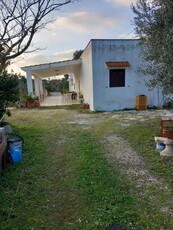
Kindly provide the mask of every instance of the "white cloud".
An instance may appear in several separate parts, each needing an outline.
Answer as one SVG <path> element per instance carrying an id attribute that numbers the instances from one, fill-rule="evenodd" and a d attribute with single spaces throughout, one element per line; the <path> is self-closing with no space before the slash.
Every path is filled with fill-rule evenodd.
<path id="1" fill-rule="evenodd" d="M 71 50 L 67 50 L 60 52 L 56 52 L 52 54 L 51 55 L 47 53 L 43 54 L 37 53 L 33 53 L 22 55 L 23 56 L 15 60 L 15 62 L 10 65 L 8 69 L 9 69 L 9 71 L 13 70 L 16 73 L 20 73 L 24 74 L 24 72 L 19 68 L 22 67 L 27 66 L 40 64 L 59 61 L 65 60 L 72 59 L 74 51 L 76 50 L 72 49 Z"/>
<path id="2" fill-rule="evenodd" d="M 130 3 L 134 3 L 137 1 L 135 0 L 105 0 L 106 3 L 109 3 L 113 5 L 114 6 L 128 6 L 128 7 L 132 4 Z"/>
<path id="3" fill-rule="evenodd" d="M 57 29 L 57 33 L 62 30 L 64 32 L 66 31 L 77 34 L 82 35 L 90 34 L 93 31 L 97 31 L 97 33 L 102 33 L 107 27 L 110 28 L 114 27 L 118 22 L 115 18 L 115 17 L 110 16 L 107 14 L 94 13 L 90 12 L 86 12 L 82 11 L 84 12 L 78 12 L 65 17 L 59 17 L 55 22 L 50 25 L 50 29 L 54 30 L 52 35 L 56 36 L 55 35 L 55 29 Z M 72 36 L 74 35 L 73 33 Z"/>
<path id="4" fill-rule="evenodd" d="M 54 61 L 56 59 L 58 61 L 64 60 L 68 60 L 73 58 L 73 54 L 75 51 L 75 49 L 70 49 L 72 50 L 61 51 L 63 52 L 57 52 L 53 54 L 54 58 Z"/>
<path id="5" fill-rule="evenodd" d="M 46 63 L 49 61 L 47 57 L 47 56 L 37 53 L 31 53 L 27 54 L 24 54 L 20 56 L 21 57 L 15 59 L 13 63 L 8 67 L 9 71 L 12 70 L 16 73 L 19 73 L 24 74 L 24 72 L 19 68 L 21 67 L 33 65 L 37 64 Z"/>

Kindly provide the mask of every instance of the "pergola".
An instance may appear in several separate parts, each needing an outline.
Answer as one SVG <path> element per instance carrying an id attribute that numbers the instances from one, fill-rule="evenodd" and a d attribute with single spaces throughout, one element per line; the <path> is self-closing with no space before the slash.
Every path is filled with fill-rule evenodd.
<path id="1" fill-rule="evenodd" d="M 44 92 L 43 91 L 42 79 L 44 79 L 61 75 L 69 74 L 73 78 L 76 83 L 76 90 L 78 93 L 79 85 L 78 86 L 79 82 L 80 69 L 82 61 L 81 59 L 74 60 L 73 58 L 73 60 L 69 60 L 56 62 L 29 66 L 21 67 L 22 70 L 26 72 L 27 81 L 27 85 L 28 95 L 33 95 L 41 97 L 42 96 Z M 34 79 L 35 93 L 33 90 L 33 85 L 32 76 Z"/>

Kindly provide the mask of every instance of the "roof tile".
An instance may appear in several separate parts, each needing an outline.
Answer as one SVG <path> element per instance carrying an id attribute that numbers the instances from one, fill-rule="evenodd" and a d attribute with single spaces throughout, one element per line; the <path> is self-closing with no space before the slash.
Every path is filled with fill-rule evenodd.
<path id="1" fill-rule="evenodd" d="M 106 64 L 108 68 L 115 67 L 129 67 L 130 65 L 128 61 L 123 61 L 119 62 L 106 62 Z"/>

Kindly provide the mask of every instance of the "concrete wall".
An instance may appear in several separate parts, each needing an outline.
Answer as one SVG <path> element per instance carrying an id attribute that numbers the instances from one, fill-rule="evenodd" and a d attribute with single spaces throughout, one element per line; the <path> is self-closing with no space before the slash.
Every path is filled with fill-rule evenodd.
<path id="1" fill-rule="evenodd" d="M 136 104 L 136 96 L 140 95 L 144 95 L 148 96 L 148 102 L 150 106 L 158 105 L 158 100 L 155 98 L 158 97 L 158 91 L 148 91 L 148 89 L 145 85 L 145 78 L 139 76 L 137 72 L 137 68 L 140 64 L 139 51 L 138 40 L 92 40 L 90 44 L 92 44 L 93 70 L 93 95 L 94 103 L 92 108 L 96 111 L 110 111 L 122 109 L 127 108 L 135 108 Z M 125 87 L 109 87 L 109 69 L 105 63 L 110 61 L 127 61 L 130 63 L 130 67 L 125 67 Z M 88 83 L 90 80 L 88 78 Z M 90 66 L 90 64 L 87 65 Z"/>
<path id="2" fill-rule="evenodd" d="M 92 52 L 92 43 L 90 42 L 87 46 L 81 57 L 82 59 L 81 71 L 80 78 L 80 90 L 84 97 L 84 101 L 85 103 L 89 103 L 91 111 L 92 110 L 94 110 L 93 103 L 93 75 Z"/>

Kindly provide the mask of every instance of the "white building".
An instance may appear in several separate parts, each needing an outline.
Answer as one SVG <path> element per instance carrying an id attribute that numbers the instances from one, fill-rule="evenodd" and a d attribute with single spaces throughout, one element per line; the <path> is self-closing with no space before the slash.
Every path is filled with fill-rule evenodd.
<path id="1" fill-rule="evenodd" d="M 39 65 L 23 67 L 22 68 L 27 75 L 28 94 L 33 94 L 32 77 L 34 77 L 35 87 L 35 94 L 39 97 L 43 90 L 42 85 L 42 79 L 47 77 L 54 76 L 57 74 L 70 74 L 69 82 L 71 91 L 81 92 L 83 94 L 85 103 L 88 103 L 92 111 L 110 111 L 128 108 L 135 108 L 136 104 L 136 96 L 142 95 L 146 95 L 148 99 L 148 106 L 157 106 L 162 104 L 162 96 L 158 89 L 150 91 L 149 90 L 145 83 L 148 78 L 144 78 L 137 73 L 137 68 L 143 63 L 139 55 L 140 51 L 139 40 L 133 39 L 92 39 L 88 44 L 81 56 L 80 59 Z"/>

